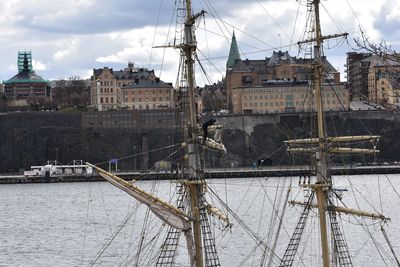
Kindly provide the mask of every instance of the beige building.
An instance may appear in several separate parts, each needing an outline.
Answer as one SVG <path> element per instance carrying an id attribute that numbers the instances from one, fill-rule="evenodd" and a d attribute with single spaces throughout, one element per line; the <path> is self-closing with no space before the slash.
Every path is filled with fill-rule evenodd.
<path id="1" fill-rule="evenodd" d="M 101 69 L 94 69 L 91 79 L 91 106 L 99 111 L 112 110 L 116 110 L 125 107 L 133 106 L 128 103 L 123 102 L 126 98 L 124 95 L 122 88 L 125 86 L 131 86 L 132 84 L 144 83 L 143 81 L 147 81 L 156 83 L 158 78 L 154 75 L 154 70 L 149 70 L 145 68 L 136 68 L 133 63 L 128 63 L 128 67 L 122 70 L 116 71 L 111 68 L 105 67 Z"/>
<path id="2" fill-rule="evenodd" d="M 382 105 L 389 109 L 394 109 L 398 101 L 398 95 L 400 71 L 400 66 L 398 62 L 387 60 L 381 57 L 377 57 L 373 62 L 372 60 L 369 67 L 368 76 L 368 97 L 369 101 L 377 103 Z"/>
<path id="3" fill-rule="evenodd" d="M 157 78 L 154 80 L 150 80 L 138 79 L 133 83 L 126 85 L 121 88 L 122 94 L 122 107 L 129 109 L 137 109 L 141 110 L 146 109 L 158 109 L 173 108 L 174 102 L 174 89 L 171 83 L 164 83 Z"/>
<path id="4" fill-rule="evenodd" d="M 232 96 L 234 109 L 234 113 L 271 113 L 292 112 L 315 111 L 314 97 L 312 93 L 312 89 L 308 82 L 271 81 L 264 86 L 234 88 Z M 322 93 L 324 110 L 340 111 L 341 110 L 349 110 L 349 90 L 345 88 L 345 83 L 340 83 L 336 84 L 323 84 Z"/>
<path id="5" fill-rule="evenodd" d="M 386 108 L 390 110 L 396 109 L 400 109 L 400 80 L 395 78 L 381 77 L 376 80 L 376 89 L 377 103 L 381 104 Z"/>
<path id="6" fill-rule="evenodd" d="M 291 81 L 307 81 L 312 79 L 312 67 L 313 59 L 309 58 L 299 58 L 291 56 L 287 51 L 274 51 L 271 57 L 259 60 L 251 60 L 247 59 L 241 60 L 235 36 L 233 34 L 229 55 L 226 66 L 226 82 L 227 104 L 228 109 L 234 112 L 241 109 L 240 107 L 235 107 L 235 102 L 233 99 L 233 92 L 237 89 L 245 87 L 263 87 L 267 86 L 268 82 L 272 80 Z M 325 57 L 322 57 L 323 66 L 323 79 L 325 82 L 340 83 L 340 74 L 330 63 Z"/>

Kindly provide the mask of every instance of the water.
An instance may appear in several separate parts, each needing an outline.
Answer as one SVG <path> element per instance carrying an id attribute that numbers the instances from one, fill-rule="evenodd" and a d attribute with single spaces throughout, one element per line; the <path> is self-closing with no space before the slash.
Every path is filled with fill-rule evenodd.
<path id="1" fill-rule="evenodd" d="M 141 267 L 153 263 L 159 247 L 165 235 L 166 226 L 150 213 L 147 222 L 143 224 L 146 213 L 146 206 L 140 205 L 125 193 L 104 182 L 91 183 L 27 184 L 0 186 L 1 211 L 0 216 L 0 233 L 2 240 L 0 247 L 0 266 L 87 266 L 93 263 L 100 266 L 133 265 L 141 233 L 145 229 L 146 237 L 141 250 L 141 259 L 138 263 Z M 273 235 L 268 238 L 268 230 L 278 225 L 277 221 L 271 221 L 274 203 L 283 203 L 291 179 L 275 178 L 258 178 L 254 179 L 222 179 L 209 181 L 210 186 L 240 217 L 245 225 L 272 245 Z M 396 252 L 400 255 L 400 216 L 398 210 L 400 199 L 396 192 L 400 192 L 400 175 L 378 176 L 364 176 L 336 177 L 336 182 L 340 187 L 349 189 L 344 194 L 343 200 L 347 206 L 373 211 L 382 212 L 393 219 L 386 229 Z M 215 226 L 216 243 L 223 266 L 258 266 L 263 253 L 254 240 L 242 226 L 230 216 L 234 226 L 228 230 L 216 219 L 211 219 L 211 224 Z M 384 266 L 378 253 L 376 253 L 374 243 L 365 231 L 367 225 L 371 234 L 385 250 L 389 251 L 380 231 L 378 221 L 364 220 L 343 215 L 342 220 L 354 266 Z M 307 227 L 304 232 L 303 238 L 308 244 L 299 248 L 305 262 L 302 266 L 321 266 L 321 260 L 316 264 L 306 263 L 309 258 L 319 258 L 319 240 L 317 235 L 318 227 L 315 211 L 311 211 Z M 281 257 L 294 226 L 298 219 L 301 208 L 288 206 L 277 247 L 277 255 Z M 167 181 L 142 181 L 139 185 L 166 199 L 170 199 L 174 192 L 174 185 Z M 294 186 L 289 199 L 303 199 L 303 194 L 297 185 L 297 177 L 292 180 Z M 177 266 L 186 266 L 186 251 L 182 247 L 178 253 Z M 110 237 L 122 223 L 127 216 L 129 218 L 111 242 Z M 215 197 L 207 197 L 208 201 L 223 210 Z M 100 257 L 94 262 L 95 257 L 104 249 Z M 387 261 L 387 265 L 394 266 L 391 262 Z M 106 243 L 111 244 L 104 250 Z M 185 245 L 183 237 L 181 245 Z"/>

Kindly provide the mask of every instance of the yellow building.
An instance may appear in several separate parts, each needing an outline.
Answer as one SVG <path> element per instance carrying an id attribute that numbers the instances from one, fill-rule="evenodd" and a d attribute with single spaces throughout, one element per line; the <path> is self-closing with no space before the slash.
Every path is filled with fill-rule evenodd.
<path id="1" fill-rule="evenodd" d="M 271 113 L 292 112 L 315 111 L 314 98 L 311 86 L 307 81 L 298 82 L 290 81 L 270 81 L 264 86 L 246 87 L 234 88 L 232 96 L 234 109 L 234 113 Z M 322 90 L 322 98 L 324 110 L 340 111 L 349 109 L 349 92 L 344 83 L 338 83 L 336 84 L 324 84 Z"/>
<path id="2" fill-rule="evenodd" d="M 129 106 L 129 103 L 124 102 L 125 98 L 122 88 L 130 85 L 139 83 L 139 81 L 143 81 L 156 82 L 157 78 L 154 73 L 154 70 L 149 70 L 145 68 L 135 68 L 133 63 L 128 63 L 128 67 L 122 70 L 116 71 L 111 68 L 105 67 L 101 69 L 94 69 L 91 79 L 91 106 L 99 111 L 114 110 Z"/>
<path id="3" fill-rule="evenodd" d="M 174 102 L 174 89 L 172 84 L 163 82 L 157 78 L 154 80 L 136 79 L 133 83 L 126 85 L 121 88 L 122 94 L 122 107 L 129 109 L 158 109 L 173 108 Z"/>
<path id="4" fill-rule="evenodd" d="M 385 108 L 392 109 L 396 108 L 398 101 L 398 95 L 400 71 L 400 66 L 398 62 L 387 60 L 382 57 L 376 57 L 374 61 L 372 61 L 369 67 L 368 76 L 368 97 L 369 101 L 377 103 L 383 105 Z"/>

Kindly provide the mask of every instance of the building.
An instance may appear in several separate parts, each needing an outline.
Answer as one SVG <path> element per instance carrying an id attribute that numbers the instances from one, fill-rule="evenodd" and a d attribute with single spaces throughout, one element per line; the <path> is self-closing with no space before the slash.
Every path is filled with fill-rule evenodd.
<path id="1" fill-rule="evenodd" d="M 314 97 L 311 84 L 307 81 L 289 81 L 276 80 L 266 82 L 264 86 L 246 86 L 235 88 L 232 94 L 234 113 L 273 113 L 315 111 Z M 338 83 L 334 84 L 324 83 L 322 90 L 322 103 L 325 111 L 337 111 L 349 109 L 349 92 L 344 83 Z"/>
<path id="2" fill-rule="evenodd" d="M 376 56 L 372 56 L 372 59 L 370 59 L 370 64 L 368 74 L 368 100 L 375 103 L 380 104 L 389 109 L 393 109 L 395 104 L 397 103 L 397 92 L 398 82 L 400 75 L 400 63 L 392 60 L 386 59 L 384 57 Z"/>
<path id="3" fill-rule="evenodd" d="M 370 53 L 364 53 L 350 52 L 347 53 L 346 66 L 346 76 L 349 89 L 350 89 L 351 99 L 368 99 L 368 75 L 370 63 L 377 58 Z"/>
<path id="4" fill-rule="evenodd" d="M 123 108 L 134 109 L 143 109 L 170 108 L 173 104 L 173 91 L 172 84 L 165 83 L 155 76 L 154 71 L 146 68 L 136 68 L 133 63 L 128 63 L 128 67 L 122 70 L 116 71 L 111 68 L 105 67 L 101 69 L 94 69 L 91 79 L 91 106 L 95 108 L 99 111 L 111 110 L 115 110 Z"/>
<path id="5" fill-rule="evenodd" d="M 32 53 L 29 51 L 19 51 L 18 54 L 18 65 L 19 73 L 10 79 L 4 82 L 4 94 L 7 99 L 7 107 L 19 107 L 35 105 L 42 105 L 46 102 L 51 101 L 50 89 L 50 85 L 49 81 L 45 80 L 41 77 L 36 74 L 32 67 Z"/>
<path id="6" fill-rule="evenodd" d="M 126 84 L 121 88 L 122 94 L 122 108 L 143 110 L 144 109 L 153 109 L 172 108 L 174 105 L 174 89 L 171 83 L 166 83 L 157 78 L 154 80 L 150 80 L 146 79 L 136 78 L 133 83 Z"/>
<path id="7" fill-rule="evenodd" d="M 234 106 L 232 97 L 233 91 L 239 88 L 259 87 L 263 87 L 271 81 L 297 81 L 312 80 L 312 71 L 311 66 L 313 59 L 298 58 L 290 56 L 288 51 L 274 51 L 271 57 L 260 60 L 241 60 L 239 54 L 235 35 L 233 35 L 229 56 L 226 67 L 226 87 L 228 107 L 229 111 L 240 110 L 240 108 Z M 324 68 L 323 72 L 325 82 L 338 83 L 340 82 L 340 73 L 327 61 L 326 57 L 322 57 Z"/>

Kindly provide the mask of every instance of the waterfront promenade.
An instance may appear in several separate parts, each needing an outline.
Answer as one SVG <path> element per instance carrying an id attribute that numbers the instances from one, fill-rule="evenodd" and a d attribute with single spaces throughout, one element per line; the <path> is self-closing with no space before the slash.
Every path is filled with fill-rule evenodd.
<path id="1" fill-rule="evenodd" d="M 269 177 L 287 177 L 291 176 L 298 177 L 310 176 L 310 171 L 308 166 L 270 166 L 272 167 L 238 168 L 225 168 L 205 169 L 205 178 L 215 179 L 234 178 Z M 0 184 L 29 183 L 41 183 L 64 182 L 87 182 L 102 181 L 105 180 L 96 174 L 90 175 L 58 175 L 46 177 L 44 176 L 26 176 L 17 174 L 15 175 L 0 175 Z M 395 174 L 400 173 L 400 165 L 379 165 L 377 166 L 333 166 L 331 169 L 332 175 L 352 175 L 375 174 Z M 124 172 L 116 173 L 118 176 L 126 180 L 176 180 L 180 178 L 175 172 L 137 172 Z"/>

